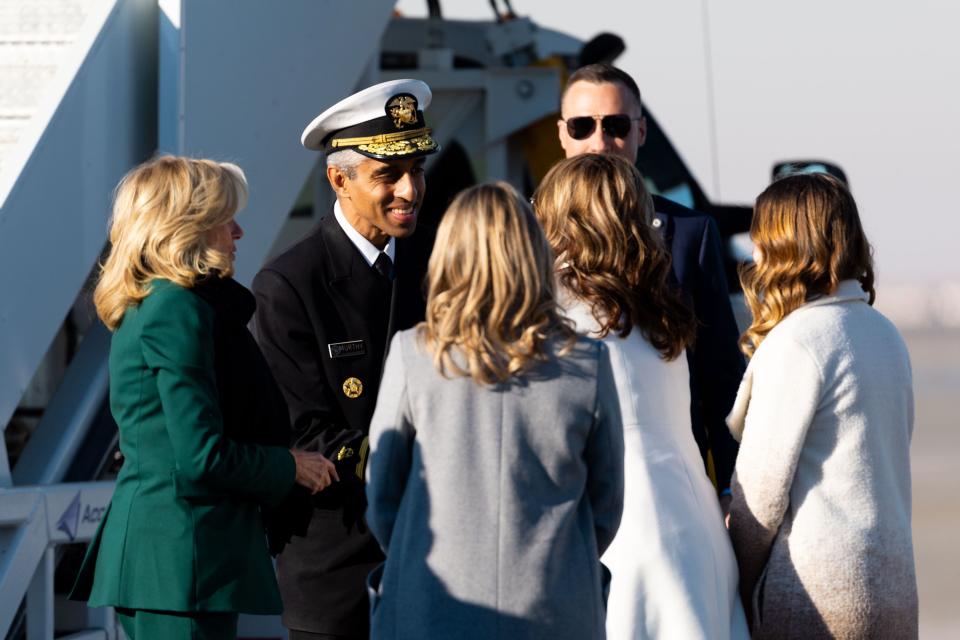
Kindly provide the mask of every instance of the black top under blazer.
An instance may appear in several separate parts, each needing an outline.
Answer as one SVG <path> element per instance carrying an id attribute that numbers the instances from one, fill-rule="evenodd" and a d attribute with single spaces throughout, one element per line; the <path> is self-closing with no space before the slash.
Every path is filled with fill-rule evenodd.
<path id="1" fill-rule="evenodd" d="M 705 461 L 708 447 L 713 457 L 717 487 L 720 492 L 729 487 L 739 446 L 730 433 L 725 420 L 732 407 L 745 367 L 744 359 L 737 345 L 739 334 L 729 298 L 719 234 L 716 224 L 710 216 L 696 212 L 660 196 L 654 196 L 655 217 L 659 222 L 659 229 L 671 253 L 673 273 L 688 301 L 693 307 L 698 323 L 695 345 L 687 353 L 691 382 L 691 421 L 694 435 Z"/>
<path id="2" fill-rule="evenodd" d="M 232 278 L 219 278 L 214 275 L 197 282 L 191 291 L 214 308 L 213 336 L 214 367 L 225 434 L 238 441 L 268 446 L 289 446 L 291 434 L 285 400 L 257 344 L 248 328 L 255 311 L 255 298 L 251 292 Z M 260 504 L 260 509 L 263 516 L 271 555 L 277 555 L 292 535 L 295 520 L 290 517 L 292 508 L 304 499 L 297 494 L 306 490 L 296 484 L 294 489 L 281 503 L 273 505 Z"/>
<path id="3" fill-rule="evenodd" d="M 423 283 L 433 240 L 432 229 L 419 228 L 411 237 L 397 239 L 393 282 L 370 266 L 330 213 L 311 234 L 263 268 L 252 282 L 257 301 L 255 330 L 260 346 L 287 401 L 292 429 L 291 447 L 322 452 L 336 463 L 340 481 L 313 497 L 313 512 L 277 560 L 279 582 L 285 609 L 283 621 L 288 628 L 318 633 L 365 636 L 370 628 L 365 577 L 384 557 L 362 519 L 366 505 L 362 480 L 368 427 L 375 405 L 387 347 L 393 334 L 423 321 L 425 308 Z"/>

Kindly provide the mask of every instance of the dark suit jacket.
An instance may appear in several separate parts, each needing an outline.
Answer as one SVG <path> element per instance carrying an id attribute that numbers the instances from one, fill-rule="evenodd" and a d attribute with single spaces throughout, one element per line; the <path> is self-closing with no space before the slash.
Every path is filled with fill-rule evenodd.
<path id="1" fill-rule="evenodd" d="M 316 495 L 308 529 L 287 546 L 278 560 L 279 581 L 285 607 L 283 622 L 289 628 L 319 633 L 358 635 L 368 634 L 369 620 L 365 578 L 384 556 L 363 522 L 365 503 L 362 479 L 369 422 L 374 411 L 386 350 L 393 333 L 413 326 L 424 318 L 425 305 L 422 284 L 434 236 L 429 229 L 419 229 L 412 237 L 396 240 L 395 278 L 392 284 L 370 267 L 340 227 L 332 213 L 321 221 L 315 231 L 262 269 L 252 284 L 257 299 L 256 332 L 261 348 L 285 396 L 289 408 L 293 447 L 322 451 L 337 463 L 340 482 Z M 357 380 L 363 389 L 355 396 Z"/>
<path id="2" fill-rule="evenodd" d="M 707 447 L 712 453 L 717 484 L 720 491 L 729 487 L 739 445 L 731 436 L 724 420 L 732 407 L 745 366 L 744 359 L 737 345 L 738 331 L 729 299 L 719 234 L 716 224 L 710 216 L 696 212 L 659 196 L 654 196 L 655 216 L 664 239 L 671 253 L 673 272 L 688 302 L 692 304 L 698 321 L 698 328 L 695 345 L 687 353 L 691 377 L 691 417 L 694 434 L 706 465 Z"/>

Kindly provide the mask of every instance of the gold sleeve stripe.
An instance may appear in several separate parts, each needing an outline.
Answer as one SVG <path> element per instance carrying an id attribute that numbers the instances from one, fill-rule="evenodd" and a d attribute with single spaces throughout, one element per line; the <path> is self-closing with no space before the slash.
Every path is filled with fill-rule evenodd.
<path id="1" fill-rule="evenodd" d="M 355 473 L 360 480 L 364 480 L 365 465 L 369 447 L 369 441 L 368 437 L 365 437 L 362 442 L 359 455 L 360 460 L 356 466 Z"/>

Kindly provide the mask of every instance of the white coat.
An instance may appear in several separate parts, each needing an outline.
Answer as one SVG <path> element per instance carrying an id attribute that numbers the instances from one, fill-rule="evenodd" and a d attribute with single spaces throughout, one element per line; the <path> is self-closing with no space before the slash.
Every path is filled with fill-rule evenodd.
<path id="1" fill-rule="evenodd" d="M 623 421 L 625 490 L 623 515 L 618 533 L 602 560 L 612 573 L 606 627 L 609 640 L 637 640 L 649 638 L 722 640 L 748 637 L 746 621 L 739 598 L 737 566 L 715 491 L 708 478 L 691 429 L 688 360 L 682 355 L 668 363 L 636 328 L 625 339 L 612 332 L 602 340 L 608 348 Z M 566 294 L 561 304 L 579 332 L 593 336 L 600 327 L 587 304 Z"/>

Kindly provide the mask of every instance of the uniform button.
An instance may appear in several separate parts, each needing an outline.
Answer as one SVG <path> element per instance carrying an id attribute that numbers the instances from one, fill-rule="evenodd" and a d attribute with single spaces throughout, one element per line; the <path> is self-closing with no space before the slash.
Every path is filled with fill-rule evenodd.
<path id="1" fill-rule="evenodd" d="M 363 391 L 363 384 L 357 377 L 348 377 L 343 384 L 343 392 L 346 397 L 353 399 L 359 398 Z"/>

